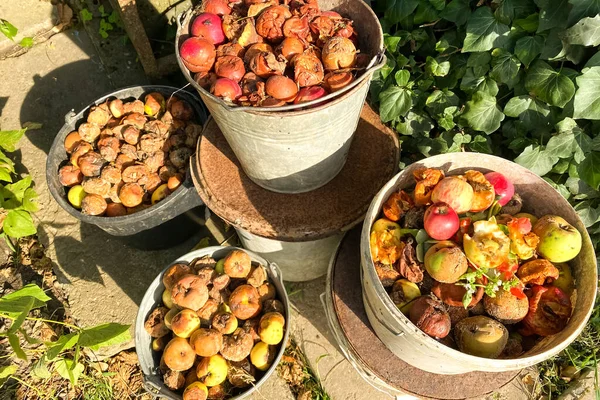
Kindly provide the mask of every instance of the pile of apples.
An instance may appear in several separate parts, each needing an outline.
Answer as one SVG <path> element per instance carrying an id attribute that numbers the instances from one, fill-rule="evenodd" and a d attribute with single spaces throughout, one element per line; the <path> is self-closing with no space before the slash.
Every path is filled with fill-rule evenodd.
<path id="1" fill-rule="evenodd" d="M 357 34 L 353 27 L 353 22 L 332 11 L 321 11 L 316 0 L 298 0 L 286 1 L 280 4 L 280 0 L 204 0 L 200 7 L 199 12 L 190 25 L 190 37 L 183 41 L 179 49 L 181 61 L 194 76 L 195 82 L 216 96 L 239 105 L 249 106 L 274 107 L 311 101 L 341 89 L 354 81 L 356 72 L 368 65 L 369 58 L 357 50 Z"/>
<path id="2" fill-rule="evenodd" d="M 575 285 L 568 262 L 578 255 L 582 247 L 581 233 L 560 216 L 552 215 L 537 216 L 521 212 L 523 203 L 509 179 L 497 172 L 484 173 L 474 170 L 467 171 L 462 175 L 446 176 L 440 169 L 419 169 L 414 172 L 415 184 L 413 191 L 399 190 L 391 195 L 383 205 L 383 216 L 372 225 L 370 241 L 371 253 L 379 278 L 397 307 L 422 331 L 449 346 L 472 355 L 489 358 L 514 358 L 531 348 L 539 338 L 559 333 L 567 324 L 572 312 L 571 298 Z"/>
<path id="3" fill-rule="evenodd" d="M 190 264 L 178 263 L 168 268 L 162 278 L 165 289 L 162 295 L 162 303 L 152 311 L 145 321 L 145 330 L 153 338 L 152 345 L 153 350 L 161 353 L 159 369 L 165 386 L 174 391 L 182 392 L 183 400 L 227 399 L 245 391 L 259 380 L 261 373 L 269 369 L 281 347 L 286 325 L 284 305 L 277 297 L 275 286 L 270 282 L 265 267 L 253 262 L 248 254 L 241 250 L 233 250 L 224 258 L 218 261 L 208 256 L 194 260 Z"/>

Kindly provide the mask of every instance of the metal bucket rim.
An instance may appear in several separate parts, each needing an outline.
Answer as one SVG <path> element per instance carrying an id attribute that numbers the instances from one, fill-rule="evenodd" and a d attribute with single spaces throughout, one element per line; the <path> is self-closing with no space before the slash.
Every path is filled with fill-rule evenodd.
<path id="1" fill-rule="evenodd" d="M 374 72 L 384 66 L 387 59 L 385 54 L 383 30 L 375 13 L 368 5 L 361 0 L 355 0 L 360 4 L 364 4 L 365 12 L 377 22 L 378 28 L 378 37 L 381 45 L 369 63 L 363 74 L 359 76 L 356 80 L 343 88 L 318 99 L 299 104 L 295 104 L 278 107 L 259 107 L 237 106 L 214 95 L 199 85 L 193 78 L 190 72 L 181 60 L 179 49 L 179 40 L 183 32 L 183 28 L 191 17 L 197 12 L 200 6 L 194 7 L 184 11 L 176 17 L 177 27 L 177 31 L 175 41 L 175 55 L 181 71 L 186 79 L 197 91 L 223 107 L 227 110 L 233 112 L 245 112 L 262 115 L 268 114 L 295 115 L 300 115 L 322 110 L 330 104 L 332 99 L 343 99 L 349 96 L 351 89 L 356 88 L 361 82 L 369 81 Z M 315 107 L 310 107 L 322 103 L 326 103 Z"/>
<path id="2" fill-rule="evenodd" d="M 407 325 L 414 328 L 414 332 L 405 332 L 430 347 L 440 351 L 442 356 L 451 356 L 456 360 L 461 362 L 485 364 L 489 371 L 496 372 L 498 367 L 519 369 L 524 367 L 515 365 L 515 363 L 532 365 L 542 361 L 537 359 L 541 354 L 520 357 L 509 359 L 490 359 L 467 354 L 447 346 L 427 335 L 414 325 L 393 303 L 389 296 L 379 296 L 386 310 L 393 318 L 391 322 L 398 322 L 402 325 Z M 378 215 L 381 205 L 376 205 L 376 200 L 380 200 L 384 193 L 397 185 L 398 178 L 403 174 L 404 169 L 389 180 L 375 196 L 367 212 L 361 233 L 361 269 L 367 273 L 378 291 L 386 292 L 376 273 L 370 252 L 363 248 L 364 239 L 369 237 L 371 225 L 368 220 L 373 215 Z M 550 358 L 563 350 L 579 336 L 586 325 L 582 323 L 560 344 L 545 351 L 544 359 Z M 593 248 L 591 240 L 586 229 L 582 235 L 583 242 Z M 498 160 L 502 162 L 512 162 L 494 155 L 481 154 L 480 156 Z M 594 272 L 596 276 L 594 284 L 597 292 L 598 286 L 597 264 L 594 260 Z M 587 311 L 584 321 L 589 320 L 593 310 L 593 301 Z M 539 183 L 543 184 L 556 191 L 544 179 L 539 178 Z M 448 154 L 437 155 L 426 159 L 447 158 Z M 580 218 L 576 213 L 577 221 L 583 226 Z M 525 168 L 514 163 L 518 168 Z M 363 281 L 363 293 L 364 291 L 364 279 Z M 401 332 L 405 330 L 400 327 Z M 560 192 L 555 192 L 560 196 Z M 383 326 L 388 330 L 388 326 Z"/>
<path id="3" fill-rule="evenodd" d="M 260 386 L 264 384 L 275 371 L 284 354 L 291 330 L 291 310 L 289 298 L 286 292 L 280 268 L 256 253 L 236 246 L 210 246 L 186 253 L 167 265 L 155 278 L 150 284 L 143 297 L 136 317 L 134 334 L 136 353 L 147 355 L 149 351 L 152 360 L 153 349 L 141 348 L 141 336 L 147 334 L 144 327 L 146 316 L 158 305 L 154 300 L 155 293 L 164 291 L 162 276 L 168 268 L 175 264 L 183 262 L 189 263 L 196 258 L 208 255 L 213 256 L 216 252 L 225 253 L 235 250 L 241 250 L 249 254 L 252 260 L 258 262 L 264 266 L 270 279 L 279 285 L 275 285 L 279 299 L 284 304 L 286 322 L 284 336 L 280 344 L 280 348 L 272 364 L 259 380 L 245 391 L 229 400 L 240 400 L 246 398 L 257 390 Z M 145 389 L 156 396 L 169 399 L 181 399 L 180 395 L 168 389 L 145 363 L 139 362 L 142 372 Z M 149 290 L 155 286 L 154 291 Z M 153 365 L 154 369 L 159 366 Z"/>
<path id="4" fill-rule="evenodd" d="M 68 127 L 77 117 L 82 118 L 84 113 L 94 106 L 98 105 L 112 97 L 124 99 L 118 96 L 122 92 L 134 89 L 143 89 L 144 92 L 156 90 L 172 91 L 171 96 L 181 92 L 187 97 L 185 100 L 194 102 L 193 107 L 195 112 L 202 112 L 198 117 L 201 125 L 205 125 L 208 118 L 202 102 L 198 99 L 194 93 L 171 86 L 165 85 L 131 85 L 105 94 L 87 105 L 76 114 L 73 109 L 65 118 L 65 123 L 58 132 L 51 146 L 46 163 L 46 179 L 48 188 L 56 202 L 66 211 L 74 217 L 84 222 L 95 225 L 107 225 L 116 224 L 122 222 L 129 222 L 134 223 L 151 217 L 156 212 L 168 208 L 175 202 L 184 197 L 187 193 L 195 191 L 191 176 L 191 171 L 189 167 L 184 182 L 172 193 L 159 203 L 140 211 L 128 215 L 112 217 L 86 215 L 72 206 L 66 198 L 66 194 L 62 195 L 49 183 L 52 175 L 58 173 L 52 170 L 52 161 L 50 154 L 62 145 L 60 138 L 64 131 L 69 131 Z M 195 150 L 190 158 L 190 163 L 198 156 Z"/>

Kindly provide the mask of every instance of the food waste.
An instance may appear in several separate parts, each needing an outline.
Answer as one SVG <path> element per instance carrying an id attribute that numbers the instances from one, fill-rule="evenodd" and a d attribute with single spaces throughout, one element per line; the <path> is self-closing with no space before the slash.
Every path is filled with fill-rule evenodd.
<path id="1" fill-rule="evenodd" d="M 576 287 L 569 262 L 577 257 L 582 247 L 582 237 L 578 229 L 558 215 L 535 215 L 531 206 L 524 203 L 509 178 L 497 172 L 484 173 L 476 170 L 469 170 L 460 175 L 447 176 L 441 169 L 422 168 L 414 171 L 414 187 L 393 192 L 382 206 L 382 216 L 373 223 L 370 235 L 370 251 L 379 278 L 394 304 L 423 332 L 446 345 L 471 355 L 488 358 L 516 358 L 534 346 L 538 339 L 561 332 L 569 322 Z"/>
<path id="2" fill-rule="evenodd" d="M 160 360 L 159 372 L 166 387 L 181 394 L 184 400 L 227 399 L 243 393 L 253 387 L 272 365 L 281 348 L 286 328 L 286 310 L 264 266 L 252 261 L 249 255 L 242 250 L 233 250 L 222 259 L 216 260 L 209 256 L 196 259 L 189 263 L 177 263 L 169 267 L 162 276 L 164 287 L 161 301 L 145 320 L 145 330 L 152 338 L 152 349 L 159 354 Z"/>

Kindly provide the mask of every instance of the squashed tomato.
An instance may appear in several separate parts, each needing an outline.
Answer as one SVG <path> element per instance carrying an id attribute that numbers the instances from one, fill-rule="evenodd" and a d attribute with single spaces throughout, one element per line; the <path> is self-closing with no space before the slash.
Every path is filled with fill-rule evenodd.
<path id="1" fill-rule="evenodd" d="M 414 171 L 413 175 L 416 181 L 414 193 L 414 201 L 416 205 L 423 206 L 431 203 L 431 193 L 436 185 L 445 177 L 444 173 L 442 170 L 427 168 L 422 168 Z"/>
<path id="2" fill-rule="evenodd" d="M 383 205 L 383 213 L 389 220 L 394 221 L 399 221 L 406 212 L 414 206 L 413 199 L 407 193 L 402 190 L 399 192 L 394 192 L 387 200 Z"/>
<path id="3" fill-rule="evenodd" d="M 518 260 L 514 254 L 510 253 L 508 258 L 509 259 L 496 268 L 501 275 L 502 280 L 507 281 L 513 278 L 519 267 Z"/>
<path id="4" fill-rule="evenodd" d="M 473 224 L 474 232 L 472 238 L 469 234 L 464 234 L 463 241 L 464 252 L 471 263 L 480 268 L 488 269 L 489 268 L 495 268 L 507 261 L 510 251 L 510 240 L 499 227 L 494 217 L 487 221 L 478 221 Z"/>
<path id="5" fill-rule="evenodd" d="M 534 286 L 532 289 L 532 294 L 529 300 L 529 312 L 522 321 L 523 327 L 521 333 L 525 335 L 536 334 L 542 336 L 547 336 L 559 333 L 567 324 L 572 311 L 572 305 L 570 299 L 563 291 L 556 287 L 552 286 Z"/>
<path id="6" fill-rule="evenodd" d="M 509 233 L 509 237 L 511 241 L 511 251 L 517 255 L 520 259 L 525 260 L 532 258 L 535 255 L 537 246 L 539 242 L 539 238 L 535 233 L 531 232 L 532 227 L 531 220 L 525 217 L 513 218 L 506 223 Z"/>
<path id="7" fill-rule="evenodd" d="M 470 170 L 465 172 L 464 176 L 473 189 L 473 200 L 471 204 L 470 212 L 480 212 L 485 210 L 491 206 L 495 199 L 495 195 L 494 188 L 481 172 L 473 170 Z"/>
<path id="8" fill-rule="evenodd" d="M 402 244 L 400 240 L 401 234 L 401 229 L 398 224 L 385 218 L 382 218 L 374 222 L 370 236 L 370 242 L 371 254 L 374 262 L 379 262 L 388 265 L 393 265 L 400 257 L 402 248 Z"/>

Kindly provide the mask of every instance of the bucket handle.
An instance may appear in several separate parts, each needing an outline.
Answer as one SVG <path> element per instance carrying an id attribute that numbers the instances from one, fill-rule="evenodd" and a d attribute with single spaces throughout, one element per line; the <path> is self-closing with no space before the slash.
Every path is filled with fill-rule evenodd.
<path id="1" fill-rule="evenodd" d="M 278 107 L 262 107 L 240 106 L 233 106 L 231 102 L 227 102 L 220 98 L 213 95 L 205 89 L 201 87 L 191 78 L 190 82 L 197 91 L 198 90 L 211 97 L 211 99 L 230 112 L 263 112 L 292 111 L 320 104 L 337 97 L 349 91 L 359 84 L 365 79 L 370 79 L 370 75 L 375 71 L 381 68 L 386 64 L 387 60 L 384 49 L 380 49 L 378 53 L 371 59 L 364 72 L 360 77 L 341 89 L 320 98 L 298 104 L 287 105 Z M 183 67 L 180 60 L 178 43 L 181 31 L 184 25 L 183 21 L 187 19 L 189 15 L 194 13 L 196 9 L 190 8 L 176 17 L 177 29 L 176 46 L 175 51 L 178 63 Z"/>
<path id="2" fill-rule="evenodd" d="M 404 336 L 405 333 L 403 331 L 399 331 L 392 327 L 390 327 L 388 323 L 382 318 L 381 318 L 375 310 L 370 301 L 368 297 L 369 296 L 363 295 L 363 299 L 366 304 L 372 312 L 372 313 L 380 324 L 381 324 L 389 331 L 395 336 L 398 337 Z"/>

